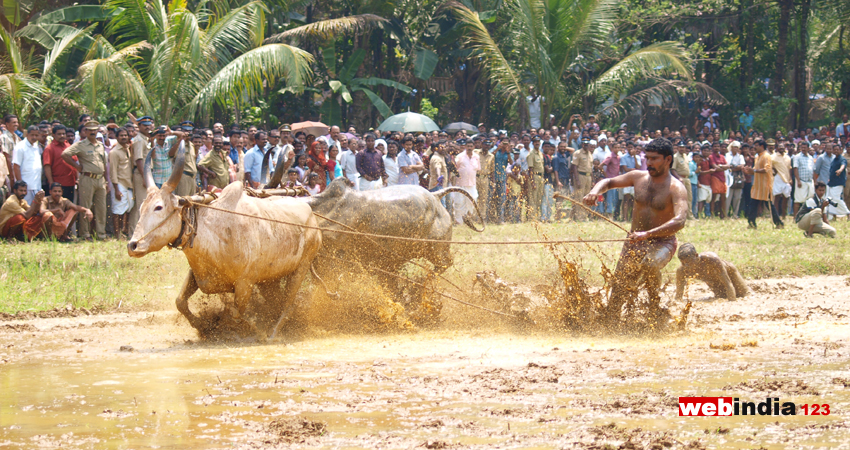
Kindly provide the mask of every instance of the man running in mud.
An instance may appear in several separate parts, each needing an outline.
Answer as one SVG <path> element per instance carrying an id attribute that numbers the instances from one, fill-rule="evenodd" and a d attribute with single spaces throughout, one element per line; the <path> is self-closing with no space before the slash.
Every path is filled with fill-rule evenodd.
<path id="1" fill-rule="evenodd" d="M 624 303 L 629 310 L 633 310 L 640 284 L 644 282 L 650 298 L 649 314 L 661 319 L 660 298 L 658 292 L 661 286 L 661 270 L 670 262 L 677 250 L 676 233 L 684 227 L 688 211 L 687 193 L 682 183 L 670 174 L 674 155 L 672 143 L 662 137 L 650 142 L 645 148 L 647 171 L 631 171 L 616 177 L 602 180 L 582 199 L 587 206 L 595 206 L 599 197 L 610 189 L 634 187 L 634 205 L 631 230 L 623 247 L 611 284 L 611 293 L 604 314 L 611 325 L 619 323 Z"/>
<path id="2" fill-rule="evenodd" d="M 677 255 L 682 265 L 677 269 L 676 278 L 676 300 L 682 300 L 687 278 L 694 278 L 706 282 L 716 298 L 725 298 L 730 301 L 734 301 L 739 297 L 743 297 L 749 294 L 749 290 L 742 276 L 733 264 L 723 260 L 713 252 L 698 253 L 693 245 L 689 243 L 681 244 Z"/>

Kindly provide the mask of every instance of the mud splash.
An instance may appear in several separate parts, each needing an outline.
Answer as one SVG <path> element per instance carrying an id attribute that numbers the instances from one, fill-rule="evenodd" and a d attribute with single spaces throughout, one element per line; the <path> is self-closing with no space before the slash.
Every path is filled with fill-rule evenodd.
<path id="1" fill-rule="evenodd" d="M 300 336 L 279 344 L 197 342 L 193 329 L 173 311 L 10 321 L 9 325 L 26 325 L 25 330 L 0 329 L 0 446 L 7 448 L 277 448 L 306 447 L 391 448 L 527 447 L 552 448 L 840 448 L 850 441 L 850 392 L 847 388 L 850 341 L 846 333 L 849 289 L 838 276 L 761 281 L 766 292 L 781 289 L 780 282 L 796 286 L 789 295 L 758 293 L 736 302 L 695 300 L 688 332 L 674 337 L 636 338 L 572 337 L 553 332 L 511 333 L 500 326 L 422 331 L 385 332 L 374 334 L 308 328 Z M 829 403 L 831 416 L 700 418 L 678 417 L 675 401 L 678 396 L 727 395 L 759 401 L 768 396 L 801 403 Z M 788 316 L 763 321 L 758 316 L 780 307 Z M 690 292 L 695 299 L 709 291 L 698 284 Z M 714 349 L 710 345 L 734 345 L 730 350 Z"/>

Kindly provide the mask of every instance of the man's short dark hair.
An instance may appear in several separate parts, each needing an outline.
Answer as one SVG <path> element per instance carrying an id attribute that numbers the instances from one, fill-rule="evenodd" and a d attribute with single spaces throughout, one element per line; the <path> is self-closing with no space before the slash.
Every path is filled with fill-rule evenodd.
<path id="1" fill-rule="evenodd" d="M 679 260 L 691 257 L 699 256 L 693 244 L 689 243 L 684 243 L 679 246 L 678 252 L 678 256 Z"/>
<path id="2" fill-rule="evenodd" d="M 82 122 L 81 123 L 86 121 L 86 119 L 91 118 L 91 115 L 85 114 L 83 114 L 79 117 L 78 122 Z"/>
<path id="3" fill-rule="evenodd" d="M 17 180 L 13 185 L 13 191 L 16 191 L 22 187 L 25 188 L 27 187 L 27 183 L 26 182 L 22 180 Z"/>
<path id="4" fill-rule="evenodd" d="M 656 138 L 651 141 L 644 149 L 645 152 L 653 152 L 658 153 L 664 157 L 670 156 L 671 158 L 670 166 L 672 167 L 672 158 L 674 154 L 673 147 L 671 143 L 668 139 L 664 138 Z"/>
<path id="5" fill-rule="evenodd" d="M 50 183 L 49 190 L 51 190 L 57 187 L 61 188 L 63 187 L 60 183 L 56 182 Z"/>
<path id="6" fill-rule="evenodd" d="M 52 133 L 54 134 L 60 132 L 58 131 L 63 131 L 61 132 L 65 133 L 67 128 L 62 125 L 57 125 L 59 126 L 54 126 L 52 129 Z"/>
<path id="7" fill-rule="evenodd" d="M 821 181 L 818 181 L 815 185 L 815 189 L 821 188 L 821 187 L 825 188 L 827 187 L 825 183 Z"/>
<path id="8" fill-rule="evenodd" d="M 370 132 L 368 133 L 366 133 L 363 138 L 365 140 L 371 137 L 373 139 L 377 140 L 377 136 L 374 133 Z"/>
<path id="9" fill-rule="evenodd" d="M 268 136 L 266 132 L 261 130 L 255 133 L 254 138 L 255 140 L 260 139 L 261 134 L 262 135 L 264 135 Z"/>
<path id="10" fill-rule="evenodd" d="M 13 119 L 19 118 L 18 117 L 18 116 L 14 114 L 8 114 L 4 116 L 4 123 L 8 123 Z"/>
<path id="11" fill-rule="evenodd" d="M 756 145 L 765 148 L 767 147 L 766 141 L 763 139 L 758 139 L 754 141 L 755 146 Z"/>

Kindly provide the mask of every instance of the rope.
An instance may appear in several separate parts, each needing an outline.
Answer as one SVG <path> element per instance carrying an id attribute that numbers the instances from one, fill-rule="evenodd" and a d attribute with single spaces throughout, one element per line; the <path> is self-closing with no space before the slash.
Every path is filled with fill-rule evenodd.
<path id="1" fill-rule="evenodd" d="M 603 215 L 594 210 L 586 205 L 582 202 L 577 201 L 570 197 L 559 193 L 555 193 L 554 196 L 556 198 L 560 198 L 570 200 L 574 205 L 577 204 L 591 213 L 596 216 L 604 220 L 614 226 L 629 234 L 630 232 L 615 222 Z M 590 240 L 586 242 L 591 242 Z"/>
<path id="2" fill-rule="evenodd" d="M 360 265 L 369 270 L 376 271 L 402 280 L 421 287 L 425 289 L 429 289 L 425 285 L 406 277 L 401 276 L 379 268 L 360 264 L 338 258 L 331 256 L 327 256 L 327 258 L 332 259 L 354 265 Z M 512 318 L 521 318 L 518 316 L 505 313 L 461 300 L 433 289 L 435 293 L 441 296 L 452 300 L 464 305 L 482 310 L 499 315 Z"/>
<path id="3" fill-rule="evenodd" d="M 464 290 L 440 273 L 414 260 L 409 260 L 409 262 L 422 269 L 440 278 L 456 289 L 461 292 Z M 313 212 L 314 215 L 322 219 L 346 228 L 351 231 L 356 231 L 350 226 L 317 213 Z M 382 246 L 371 237 L 367 237 L 368 240 L 378 247 Z M 398 256 L 402 256 L 395 250 L 389 248 L 390 251 Z"/>
<path id="4" fill-rule="evenodd" d="M 318 227 L 284 221 L 242 213 L 209 205 L 192 202 L 188 202 L 193 205 L 231 214 L 270 222 L 327 232 L 331 232 L 377 238 L 412 242 L 431 243 L 461 245 L 515 245 L 538 244 L 578 244 L 593 243 L 616 242 L 624 242 L 628 239 L 607 239 L 585 240 L 581 239 L 573 240 L 547 240 L 525 241 L 449 241 L 433 239 L 415 238 L 385 235 L 355 231 L 349 231 Z"/>
<path id="5" fill-rule="evenodd" d="M 138 238 L 137 242 L 144 240 L 147 237 L 154 231 L 160 227 L 173 216 L 176 212 L 180 211 L 180 209 L 174 209 L 170 214 L 157 225 L 150 230 L 144 235 L 139 239 Z"/>

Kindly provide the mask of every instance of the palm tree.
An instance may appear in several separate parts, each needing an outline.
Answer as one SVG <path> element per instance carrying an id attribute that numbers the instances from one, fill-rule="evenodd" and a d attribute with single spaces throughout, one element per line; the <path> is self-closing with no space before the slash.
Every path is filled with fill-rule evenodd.
<path id="1" fill-rule="evenodd" d="M 5 51 L 0 60 L 0 99 L 6 98 L 10 105 L 14 114 L 23 117 L 41 102 L 42 97 L 46 94 L 47 90 L 38 74 L 37 68 L 32 56 L 24 57 L 21 51 L 20 42 L 10 33 L 0 26 L 0 40 Z"/>
<path id="2" fill-rule="evenodd" d="M 507 36 L 506 40 L 496 41 L 477 13 L 462 3 L 452 1 L 446 5 L 463 26 L 464 45 L 473 51 L 473 57 L 481 59 L 496 93 L 524 110 L 528 107 L 523 100 L 528 93 L 528 86 L 534 86 L 548 103 L 540 116 L 548 118 L 550 106 L 560 107 L 564 111 L 580 109 L 595 110 L 604 102 L 613 103 L 607 110 L 618 111 L 617 107 L 651 96 L 680 94 L 694 84 L 688 53 L 679 43 L 661 42 L 618 55 L 612 54 L 611 41 L 615 33 L 613 21 L 620 0 L 505 0 L 497 24 Z M 711 95 L 716 101 L 723 98 L 712 89 L 700 84 L 697 95 Z M 646 91 L 646 80 L 654 81 L 654 91 Z M 640 85 L 645 88 L 638 92 L 638 97 L 631 97 L 633 89 Z"/>
<path id="3" fill-rule="evenodd" d="M 265 86 L 281 78 L 290 86 L 303 86 L 311 75 L 312 55 L 296 47 L 278 43 L 263 44 L 266 8 L 262 2 L 254 1 L 232 9 L 224 2 L 214 2 L 215 10 L 207 9 L 207 2 L 201 2 L 192 10 L 185 0 L 175 0 L 166 5 L 160 0 L 108 0 L 103 8 L 114 13 L 105 24 L 103 35 L 95 36 L 83 64 L 79 68 L 75 86 L 84 93 L 85 103 L 93 112 L 101 100 L 124 101 L 165 123 L 177 117 L 209 117 L 215 104 L 224 107 L 249 102 L 262 94 Z"/>

